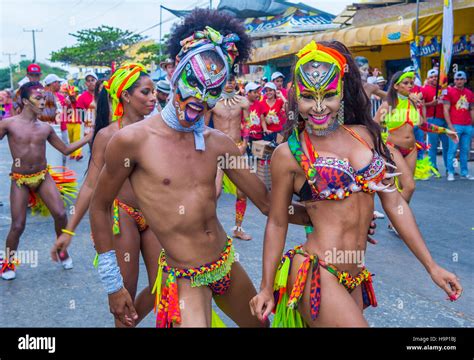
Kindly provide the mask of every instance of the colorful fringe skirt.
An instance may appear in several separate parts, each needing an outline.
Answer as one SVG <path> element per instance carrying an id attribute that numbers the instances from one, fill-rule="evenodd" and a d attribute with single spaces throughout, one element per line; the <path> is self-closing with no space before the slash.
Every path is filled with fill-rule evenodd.
<path id="1" fill-rule="evenodd" d="M 69 207 L 73 203 L 72 199 L 76 198 L 77 190 L 77 181 L 75 172 L 64 167 L 60 166 L 49 166 L 48 164 L 47 168 L 37 173 L 27 175 L 15 173 L 10 173 L 10 178 L 15 181 L 18 187 L 24 186 L 32 186 L 36 187 L 40 185 L 42 181 L 44 181 L 46 174 L 49 173 L 53 179 L 61 195 L 65 207 Z M 30 189 L 29 205 L 32 215 L 50 216 L 50 212 L 40 197 L 35 191 Z"/>
<path id="2" fill-rule="evenodd" d="M 152 293 L 156 293 L 155 304 L 154 310 L 156 314 L 156 326 L 165 328 L 181 323 L 181 318 L 178 292 L 177 279 L 182 278 L 190 280 L 192 287 L 209 286 L 214 295 L 222 295 L 230 288 L 230 273 L 232 265 L 234 261 L 234 248 L 232 244 L 232 238 L 228 237 L 227 244 L 217 261 L 194 268 L 181 269 L 168 266 L 166 262 L 166 257 L 163 249 L 160 255 L 158 271 Z M 168 274 L 164 289 L 161 288 L 163 272 Z M 213 313 L 212 323 L 214 326 L 219 322 L 216 318 L 217 314 Z"/>
<path id="3" fill-rule="evenodd" d="M 297 308 L 303 294 L 308 275 L 311 272 L 310 291 L 310 313 L 312 320 L 316 320 L 318 316 L 321 302 L 320 269 L 322 267 L 338 278 L 339 282 L 351 293 L 358 285 L 362 285 L 362 291 L 364 307 L 371 306 L 377 307 L 377 303 L 372 284 L 372 276 L 367 269 L 363 268 L 356 276 L 352 276 L 347 272 L 338 270 L 334 265 L 326 263 L 319 259 L 317 255 L 311 255 L 305 252 L 301 245 L 290 250 L 283 256 L 277 271 L 274 284 L 275 307 L 274 311 L 275 315 L 273 322 L 272 327 L 307 327 L 307 325 Z M 291 269 L 292 260 L 296 254 L 305 256 L 305 259 L 298 270 L 297 277 L 289 295 L 287 291 L 288 279 Z"/>
<path id="4" fill-rule="evenodd" d="M 144 216 L 140 209 L 135 208 L 128 205 L 124 203 L 117 199 L 115 199 L 113 205 L 113 234 L 116 235 L 120 234 L 120 222 L 119 207 L 123 209 L 127 214 L 135 220 L 138 231 L 141 232 L 145 231 L 148 227 Z"/>

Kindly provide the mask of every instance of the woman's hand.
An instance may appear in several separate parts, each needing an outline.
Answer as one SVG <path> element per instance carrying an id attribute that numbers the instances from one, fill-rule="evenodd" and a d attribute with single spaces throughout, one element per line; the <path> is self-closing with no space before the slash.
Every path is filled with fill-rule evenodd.
<path id="1" fill-rule="evenodd" d="M 52 260 L 56 262 L 61 260 L 58 257 L 58 253 L 61 257 L 62 256 L 61 254 L 65 253 L 70 244 L 72 240 L 72 236 L 68 234 L 64 233 L 62 233 L 57 239 L 50 252 Z"/>
<path id="2" fill-rule="evenodd" d="M 450 138 L 456 143 L 458 143 L 459 142 L 459 138 L 457 132 L 451 129 L 447 129 L 446 131 L 446 135 Z"/>
<path id="3" fill-rule="evenodd" d="M 109 307 L 110 311 L 114 316 L 118 320 L 127 327 L 131 327 L 135 326 L 135 321 L 139 318 L 134 307 L 133 302 L 129 293 L 124 287 L 117 292 L 108 295 L 109 301 Z"/>
<path id="4" fill-rule="evenodd" d="M 271 289 L 263 289 L 255 296 L 249 301 L 250 308 L 252 315 L 257 317 L 261 322 L 266 322 L 268 318 L 274 307 L 275 303 L 273 293 Z"/>
<path id="5" fill-rule="evenodd" d="M 449 297 L 448 300 L 454 301 L 458 299 L 461 295 L 463 290 L 459 280 L 456 275 L 452 273 L 437 265 L 436 265 L 434 269 L 429 273 L 434 283 L 436 284 L 446 292 Z"/>

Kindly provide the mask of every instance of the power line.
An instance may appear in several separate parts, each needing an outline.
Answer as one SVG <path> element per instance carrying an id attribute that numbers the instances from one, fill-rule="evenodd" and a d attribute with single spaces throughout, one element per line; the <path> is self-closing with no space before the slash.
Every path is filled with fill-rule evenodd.
<path id="1" fill-rule="evenodd" d="M 124 4 L 124 0 L 121 0 L 119 1 L 111 7 L 100 13 L 100 14 L 86 20 L 86 21 L 76 25 L 77 27 L 89 23 L 89 22 L 98 18 L 102 16 L 107 13 L 111 12 L 112 11 L 118 7 Z"/>
<path id="2" fill-rule="evenodd" d="M 141 34 L 159 26 L 174 20 L 176 16 L 171 17 L 151 26 L 139 32 L 133 32 L 130 34 L 121 38 L 120 38 L 115 41 L 122 41 L 126 40 L 135 35 L 141 35 Z M 197 1 L 186 9 L 192 9 L 192 8 L 201 6 L 208 3 L 208 1 L 206 0 L 201 2 Z M 98 50 L 100 51 L 106 51 L 113 48 L 113 44 L 110 45 L 102 48 Z M 161 43 L 161 38 L 160 40 L 160 45 Z"/>

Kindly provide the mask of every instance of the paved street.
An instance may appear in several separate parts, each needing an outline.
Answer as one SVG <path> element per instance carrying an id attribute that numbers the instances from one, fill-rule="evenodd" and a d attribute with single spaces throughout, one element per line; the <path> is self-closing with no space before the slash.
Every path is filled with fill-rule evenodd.
<path id="1" fill-rule="evenodd" d="M 387 231 L 387 219 L 379 220 L 377 233 L 378 245 L 369 245 L 366 263 L 371 272 L 375 273 L 374 286 L 379 304 L 378 308 L 369 308 L 365 314 L 371 326 L 380 327 L 474 327 L 474 293 L 473 289 L 474 253 L 474 181 L 456 181 L 450 184 L 444 178 L 419 182 L 412 203 L 412 207 L 422 232 L 434 257 L 439 264 L 454 272 L 461 278 L 465 291 L 460 300 L 453 303 L 447 301 L 444 293 L 432 283 L 429 276 L 400 239 Z M 32 217 L 28 214 L 27 225 L 20 243 L 20 250 L 37 251 L 38 259 L 36 267 L 25 264 L 19 267 L 16 280 L 9 282 L 0 280 L 0 318 L 4 327 L 113 327 L 113 319 L 108 310 L 107 298 L 92 263 L 94 251 L 89 238 L 89 222 L 87 216 L 77 230 L 71 249 L 75 266 L 73 270 L 65 271 L 49 259 L 49 250 L 54 240 L 53 221 L 49 218 Z M 244 226 L 255 238 L 250 242 L 234 241 L 241 262 L 258 288 L 260 282 L 263 232 L 266 220 L 253 205 L 249 203 Z M 8 177 L 11 161 L 6 139 L 0 143 L 0 201 L 4 203 L 0 208 L 0 238 L 3 246 L 10 222 L 9 190 L 10 182 Z M 223 195 L 219 202 L 218 215 L 225 228 L 230 231 L 234 220 L 234 199 L 228 195 Z M 292 247 L 300 242 L 304 235 L 303 227 L 290 226 L 286 248 Z M 77 173 L 81 182 L 87 163 L 87 155 L 81 162 L 69 164 Z M 146 286 L 146 271 L 142 260 L 139 289 Z M 151 313 L 140 326 L 154 327 L 154 317 Z M 470 163 L 471 173 L 474 174 L 474 164 Z M 230 320 L 226 319 L 228 326 L 234 326 Z"/>

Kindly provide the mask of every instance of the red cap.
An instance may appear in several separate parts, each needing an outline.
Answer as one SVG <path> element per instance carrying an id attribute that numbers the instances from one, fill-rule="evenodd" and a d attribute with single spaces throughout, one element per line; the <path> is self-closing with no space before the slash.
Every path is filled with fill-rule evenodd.
<path id="1" fill-rule="evenodd" d="M 29 65 L 28 65 L 27 69 L 27 73 L 34 74 L 41 74 L 41 67 L 37 64 L 33 63 Z"/>

